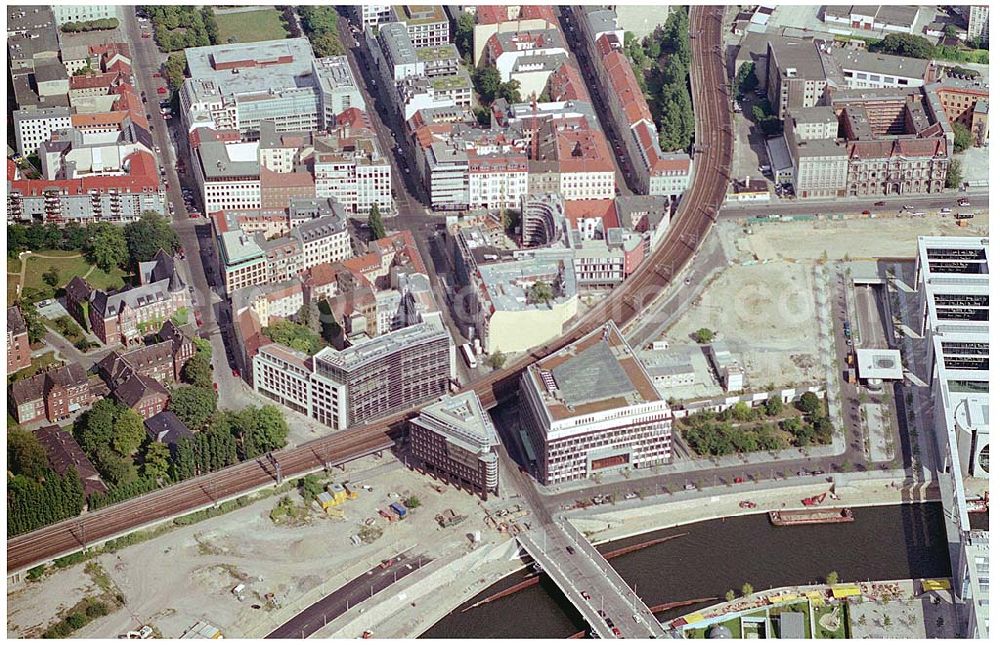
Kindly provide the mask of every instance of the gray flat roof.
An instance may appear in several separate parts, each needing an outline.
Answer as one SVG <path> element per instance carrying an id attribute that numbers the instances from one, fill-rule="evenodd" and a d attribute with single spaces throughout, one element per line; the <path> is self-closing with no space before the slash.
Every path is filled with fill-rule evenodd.
<path id="1" fill-rule="evenodd" d="M 190 77 L 185 83 L 191 85 L 197 101 L 206 100 L 207 96 L 221 94 L 225 95 L 268 92 L 293 88 L 314 86 L 312 71 L 314 56 L 309 42 L 305 37 L 252 43 L 219 45 L 189 48 L 185 50 Z M 270 61 L 290 56 L 292 61 L 286 63 L 269 64 L 262 67 L 241 67 L 235 74 L 233 69 L 215 69 L 213 62 L 231 62 L 243 60 Z"/>
<path id="2" fill-rule="evenodd" d="M 393 352 L 399 351 L 418 343 L 442 337 L 450 341 L 450 337 L 437 320 L 432 319 L 385 334 L 339 351 L 331 347 L 324 347 L 314 357 L 314 364 L 324 363 L 348 371 Z"/>
<path id="3" fill-rule="evenodd" d="M 576 406 L 595 401 L 602 401 L 610 398 L 623 397 L 633 392 L 636 388 L 607 343 L 601 342 L 592 345 L 581 352 L 558 365 L 552 370 L 552 374 L 564 399 L 569 405 Z"/>
<path id="4" fill-rule="evenodd" d="M 880 22 L 896 26 L 912 27 L 916 19 L 918 12 L 918 7 L 909 5 L 888 5 L 879 5 L 876 17 Z"/>
<path id="5" fill-rule="evenodd" d="M 847 70 L 854 70 L 914 78 L 923 78 L 930 61 L 914 58 L 882 54 L 846 48 L 835 48 L 832 55 L 841 67 Z"/>

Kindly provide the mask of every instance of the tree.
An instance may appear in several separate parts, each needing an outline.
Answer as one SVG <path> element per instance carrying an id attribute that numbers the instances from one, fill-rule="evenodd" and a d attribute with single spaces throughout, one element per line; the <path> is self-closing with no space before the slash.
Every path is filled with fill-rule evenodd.
<path id="1" fill-rule="evenodd" d="M 142 459 L 142 477 L 159 481 L 167 480 L 170 470 L 170 449 L 166 444 L 155 441 L 149 441 L 146 446 Z"/>
<path id="2" fill-rule="evenodd" d="M 455 44 L 463 59 L 470 65 L 473 61 L 473 55 L 475 19 L 473 15 L 463 11 L 460 14 L 456 22 L 455 40 Z"/>
<path id="3" fill-rule="evenodd" d="M 753 586 L 749 582 L 745 582 L 741 588 L 741 592 L 743 597 L 748 597 L 752 595 L 754 591 Z"/>
<path id="4" fill-rule="evenodd" d="M 187 65 L 185 53 L 182 51 L 169 54 L 164 67 L 164 71 L 170 87 L 177 92 L 182 86 L 185 79 Z"/>
<path id="5" fill-rule="evenodd" d="M 34 344 L 40 342 L 47 332 L 47 328 L 41 318 L 34 303 L 23 298 L 18 302 L 18 306 L 25 321 L 29 339 L 29 344 Z"/>
<path id="6" fill-rule="evenodd" d="M 698 344 L 707 344 L 711 342 L 715 336 L 715 332 L 707 328 L 699 328 L 695 333 L 695 339 Z"/>
<path id="7" fill-rule="evenodd" d="M 45 283 L 54 289 L 58 287 L 60 282 L 60 276 L 58 268 L 55 265 L 51 266 L 43 273 L 42 278 Z"/>
<path id="8" fill-rule="evenodd" d="M 108 222 L 99 222 L 91 225 L 91 234 L 85 243 L 84 251 L 89 261 L 93 263 L 104 272 L 110 272 L 113 268 L 126 265 L 129 257 L 129 249 L 124 230 Z"/>
<path id="9" fill-rule="evenodd" d="M 518 226 L 520 226 L 521 218 L 521 214 L 518 210 L 510 209 L 504 209 L 503 214 L 503 224 L 506 234 L 513 236 Z"/>
<path id="10" fill-rule="evenodd" d="M 152 211 L 145 211 L 139 219 L 124 226 L 124 232 L 130 261 L 133 265 L 152 260 L 158 251 L 162 249 L 172 255 L 180 246 L 179 238 L 173 229 L 168 219 Z"/>
<path id="11" fill-rule="evenodd" d="M 958 33 L 957 29 L 954 24 L 946 24 L 943 30 L 944 36 L 949 39 L 956 38 Z"/>
<path id="12" fill-rule="evenodd" d="M 827 574 L 826 579 L 826 585 L 832 586 L 838 584 L 839 580 L 839 576 L 836 571 L 832 571 Z"/>
<path id="13" fill-rule="evenodd" d="M 385 229 L 379 208 L 377 204 L 372 204 L 371 208 L 369 212 L 368 223 L 372 241 L 381 239 L 385 237 L 386 233 Z"/>
<path id="14" fill-rule="evenodd" d="M 488 357 L 487 362 L 493 370 L 501 369 L 504 365 L 506 361 L 506 357 L 503 353 L 498 350 L 496 350 Z"/>
<path id="15" fill-rule="evenodd" d="M 754 91 L 757 87 L 759 82 L 756 74 L 755 63 L 746 60 L 739 68 L 736 79 L 736 84 L 739 92 L 745 94 Z"/>
<path id="16" fill-rule="evenodd" d="M 276 342 L 296 350 L 312 355 L 319 351 L 325 345 L 320 335 L 303 325 L 286 320 L 280 320 L 262 329 L 264 335 Z"/>
<path id="17" fill-rule="evenodd" d="M 806 415 L 813 416 L 820 412 L 822 405 L 819 397 L 812 391 L 803 393 L 795 406 Z"/>
<path id="18" fill-rule="evenodd" d="M 529 289 L 527 295 L 527 299 L 529 303 L 536 303 L 549 304 L 554 298 L 554 292 L 551 284 L 547 282 L 539 280 L 534 283 Z"/>
<path id="19" fill-rule="evenodd" d="M 489 128 L 492 120 L 492 115 L 490 109 L 480 106 L 474 106 L 473 111 L 477 119 L 478 124 L 482 127 Z"/>
<path id="20" fill-rule="evenodd" d="M 123 457 L 109 447 L 101 447 L 97 450 L 94 464 L 103 479 L 114 488 L 128 485 L 138 479 L 138 472 L 131 459 Z"/>
<path id="21" fill-rule="evenodd" d="M 34 433 L 23 429 L 17 426 L 13 426 L 9 429 L 7 437 L 8 469 L 15 475 L 23 475 L 34 480 L 39 481 L 46 477 L 49 470 L 49 464 L 45 450 Z"/>
<path id="22" fill-rule="evenodd" d="M 209 389 L 213 387 L 214 379 L 211 365 L 207 356 L 201 352 L 196 352 L 183 367 L 181 372 L 181 376 L 184 382 L 197 387 Z"/>
<path id="23" fill-rule="evenodd" d="M 946 174 L 945 183 L 946 188 L 955 189 L 961 185 L 963 177 L 963 174 L 961 162 L 953 158 L 950 161 Z"/>
<path id="24" fill-rule="evenodd" d="M 201 430 L 216 409 L 216 397 L 213 389 L 190 386 L 180 386 L 173 389 L 169 405 L 169 409 L 175 413 L 184 425 L 193 431 Z"/>
<path id="25" fill-rule="evenodd" d="M 784 406 L 783 405 L 781 397 L 776 395 L 769 397 L 765 404 L 764 408 L 768 416 L 776 416 L 782 412 Z"/>
<path id="26" fill-rule="evenodd" d="M 751 420 L 753 413 L 750 406 L 745 401 L 739 401 L 733 406 L 732 410 L 733 418 L 741 422 L 745 422 Z"/>
<path id="27" fill-rule="evenodd" d="M 415 495 L 411 495 L 403 500 L 404 506 L 408 509 L 413 509 L 418 508 L 421 504 L 420 499 Z"/>
<path id="28" fill-rule="evenodd" d="M 335 32 L 325 32 L 320 34 L 313 34 L 311 41 L 314 51 L 318 57 L 340 56 L 346 54 L 346 49 Z"/>
<path id="29" fill-rule="evenodd" d="M 933 45 L 922 36 L 900 33 L 894 33 L 888 35 L 880 41 L 873 44 L 868 48 L 872 51 L 909 57 L 923 59 L 929 59 L 933 57 L 934 49 Z"/>
<path id="30" fill-rule="evenodd" d="M 74 434 L 81 447 L 93 459 L 100 448 L 109 448 L 113 439 L 116 420 L 122 408 L 112 400 L 105 398 L 97 401 L 92 408 L 77 419 L 74 425 Z"/>
<path id="31" fill-rule="evenodd" d="M 122 457 L 130 457 L 136 452 L 146 436 L 142 417 L 132 409 L 123 409 L 117 416 L 114 425 L 111 447 Z"/>
<path id="32" fill-rule="evenodd" d="M 972 142 L 972 135 L 970 130 L 964 124 L 957 122 L 952 125 L 954 133 L 954 153 L 961 153 L 968 149 Z"/>
<path id="33" fill-rule="evenodd" d="M 725 593 L 725 600 L 728 602 L 732 602 L 735 598 L 735 592 L 731 589 Z"/>
<path id="34" fill-rule="evenodd" d="M 496 94 L 497 98 L 503 98 L 509 103 L 521 103 L 520 84 L 519 80 L 511 80 L 498 86 Z"/>
<path id="35" fill-rule="evenodd" d="M 487 66 L 476 70 L 472 78 L 475 88 L 480 97 L 483 104 L 489 105 L 494 101 L 501 84 L 501 77 L 499 72 L 495 67 Z"/>

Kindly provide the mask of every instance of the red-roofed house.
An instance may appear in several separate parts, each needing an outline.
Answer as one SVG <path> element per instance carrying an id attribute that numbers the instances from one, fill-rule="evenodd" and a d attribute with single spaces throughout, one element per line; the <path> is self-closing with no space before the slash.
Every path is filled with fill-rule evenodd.
<path id="1" fill-rule="evenodd" d="M 598 199 L 613 199 L 615 195 L 615 168 L 606 138 L 600 128 L 592 128 L 585 117 L 551 120 L 538 134 L 540 139 L 537 145 L 537 158 L 533 160 L 540 172 L 556 172 L 559 176 L 558 190 L 566 201 Z"/>
<path id="2" fill-rule="evenodd" d="M 579 200 L 565 202 L 565 214 L 574 229 L 580 232 L 582 239 L 588 240 L 599 238 L 605 238 L 608 230 L 620 226 L 613 199 L 599 199 L 595 200 Z"/>

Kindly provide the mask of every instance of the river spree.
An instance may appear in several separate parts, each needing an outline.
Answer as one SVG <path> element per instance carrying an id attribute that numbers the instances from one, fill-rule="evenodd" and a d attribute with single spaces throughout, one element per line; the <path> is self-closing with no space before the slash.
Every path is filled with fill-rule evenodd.
<path id="1" fill-rule="evenodd" d="M 821 582 L 830 571 L 837 571 L 842 581 L 951 576 L 941 504 L 914 504 L 895 506 L 854 508 L 854 523 L 784 527 L 773 527 L 765 514 L 709 521 L 644 534 L 600 547 L 604 551 L 660 537 L 681 534 L 687 535 L 611 560 L 614 567 L 648 605 L 706 597 L 722 597 L 729 588 L 738 591 L 745 581 L 759 590 L 788 585 Z M 523 579 L 523 570 L 500 581 L 447 616 L 422 636 L 430 638 L 564 638 L 586 628 L 585 622 L 550 581 L 463 613 L 462 609 Z M 658 614 L 661 621 L 696 610 L 699 604 Z"/>

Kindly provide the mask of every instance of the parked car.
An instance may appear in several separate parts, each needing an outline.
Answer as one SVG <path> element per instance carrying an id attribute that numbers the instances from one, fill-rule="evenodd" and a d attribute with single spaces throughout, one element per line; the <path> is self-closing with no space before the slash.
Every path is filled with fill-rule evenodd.
<path id="1" fill-rule="evenodd" d="M 878 201 L 874 203 L 874 206 L 877 207 L 883 207 L 887 204 L 886 203 L 883 199 L 882 201 Z"/>

